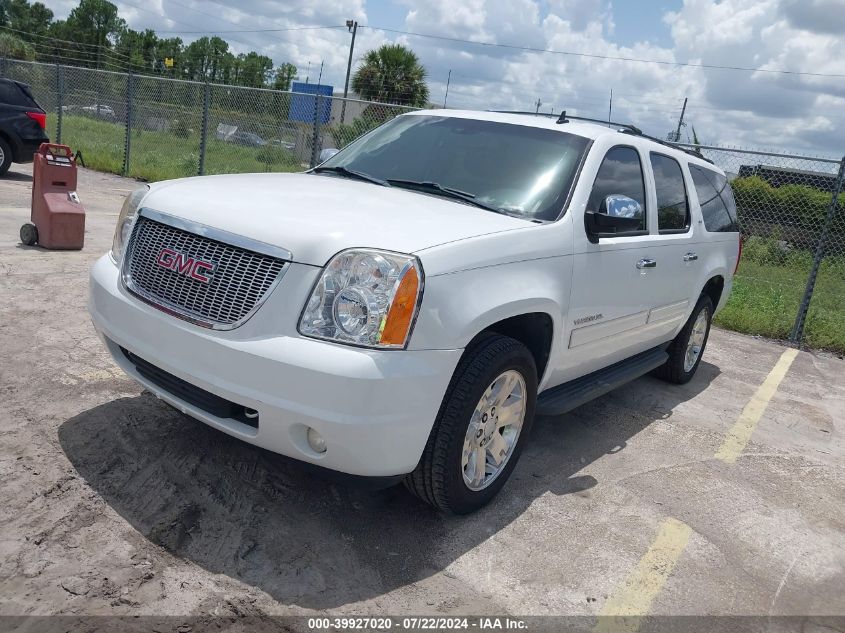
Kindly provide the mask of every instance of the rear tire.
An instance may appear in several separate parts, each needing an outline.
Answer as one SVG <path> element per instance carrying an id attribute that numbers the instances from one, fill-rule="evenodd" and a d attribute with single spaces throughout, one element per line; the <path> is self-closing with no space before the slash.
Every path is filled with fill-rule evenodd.
<path id="1" fill-rule="evenodd" d="M 37 227 L 31 223 L 22 224 L 20 231 L 20 238 L 23 245 L 32 246 L 36 244 L 38 240 L 38 234 Z"/>
<path id="2" fill-rule="evenodd" d="M 13 161 L 12 151 L 8 143 L 2 138 L 0 138 L 0 176 L 4 175 L 9 169 Z"/>
<path id="3" fill-rule="evenodd" d="M 517 462 L 529 434 L 534 415 L 537 387 L 537 375 L 534 359 L 530 351 L 518 340 L 492 333 L 467 349 L 455 370 L 417 468 L 403 480 L 410 492 L 441 511 L 462 514 L 474 511 L 488 503 L 505 484 Z"/>
<path id="4" fill-rule="evenodd" d="M 654 375 L 668 382 L 676 384 L 684 384 L 690 381 L 695 374 L 702 358 L 709 335 L 714 308 L 711 298 L 707 295 L 701 295 L 686 324 L 667 349 L 669 356 L 668 362 L 653 371 Z"/>

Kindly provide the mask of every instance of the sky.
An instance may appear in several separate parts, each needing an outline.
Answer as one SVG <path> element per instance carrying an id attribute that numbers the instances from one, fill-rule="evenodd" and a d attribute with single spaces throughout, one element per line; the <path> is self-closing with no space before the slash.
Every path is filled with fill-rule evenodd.
<path id="1" fill-rule="evenodd" d="M 297 66 L 300 79 L 315 82 L 323 65 L 321 81 L 342 92 L 351 37 L 344 24 L 348 18 L 359 21 L 352 71 L 366 51 L 391 41 L 413 48 L 427 70 L 431 102 L 452 108 L 534 110 L 539 98 L 541 110 L 606 118 L 613 89 L 612 120 L 632 123 L 661 138 L 676 127 L 684 99 L 688 98 L 682 140 L 692 136 L 693 125 L 700 142 L 749 148 L 771 149 L 838 158 L 845 154 L 845 0 L 475 0 L 175 0 L 117 0 L 121 16 L 135 29 L 153 28 L 163 36 L 167 32 L 188 42 L 206 33 L 255 29 L 298 29 L 268 33 L 220 33 L 236 53 L 254 50 L 272 57 L 276 64 L 291 62 Z M 47 0 L 46 4 L 62 19 L 77 4 L 77 0 Z M 752 70 L 709 69 L 700 66 L 736 66 Z M 525 47 L 557 52 L 526 52 Z M 447 101 L 445 86 L 451 70 Z M 468 41 L 461 42 L 409 33 Z"/>

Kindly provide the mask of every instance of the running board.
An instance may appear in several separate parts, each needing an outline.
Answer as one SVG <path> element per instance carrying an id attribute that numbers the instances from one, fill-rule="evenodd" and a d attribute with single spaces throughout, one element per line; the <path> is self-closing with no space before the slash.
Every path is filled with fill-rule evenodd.
<path id="1" fill-rule="evenodd" d="M 537 415 L 561 415 L 617 388 L 643 375 L 664 364 L 669 359 L 664 344 L 610 366 L 545 391 L 538 396 L 536 411 Z"/>

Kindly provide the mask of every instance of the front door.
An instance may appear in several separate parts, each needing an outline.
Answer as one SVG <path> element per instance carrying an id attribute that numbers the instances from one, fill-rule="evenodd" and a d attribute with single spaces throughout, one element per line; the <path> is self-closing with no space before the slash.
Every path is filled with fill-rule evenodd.
<path id="1" fill-rule="evenodd" d="M 642 153 L 633 145 L 618 145 L 608 150 L 599 168 L 586 207 L 587 211 L 606 212 L 605 202 L 609 196 L 626 196 L 641 205 L 641 223 L 611 237 L 591 238 L 579 217 L 574 221 L 574 264 L 567 324 L 568 340 L 564 342 L 563 362 L 555 382 L 563 382 L 614 363 L 653 346 L 653 334 L 648 326 L 649 313 L 657 305 L 660 292 L 656 274 L 661 263 L 660 246 L 652 241 L 657 231 L 651 226 L 655 221 L 648 195 Z"/>

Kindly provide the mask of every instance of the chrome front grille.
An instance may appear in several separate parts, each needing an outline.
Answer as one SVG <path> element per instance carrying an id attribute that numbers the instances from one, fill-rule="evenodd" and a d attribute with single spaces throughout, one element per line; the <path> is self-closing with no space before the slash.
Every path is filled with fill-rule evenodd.
<path id="1" fill-rule="evenodd" d="M 286 251 L 259 243 L 254 244 L 266 251 L 278 250 L 280 257 L 236 245 L 230 242 L 247 243 L 246 239 L 199 225 L 192 225 L 176 218 L 144 209 L 137 219 L 127 245 L 123 268 L 123 279 L 128 289 L 145 301 L 174 315 L 202 326 L 218 329 L 232 329 L 246 321 L 280 280 L 290 256 Z M 210 263 L 212 267 L 199 269 L 199 280 L 190 274 L 190 261 Z M 178 264 L 169 269 L 160 262 L 172 261 L 176 257 L 172 253 L 178 253 Z"/>

